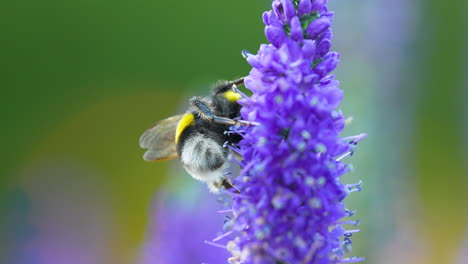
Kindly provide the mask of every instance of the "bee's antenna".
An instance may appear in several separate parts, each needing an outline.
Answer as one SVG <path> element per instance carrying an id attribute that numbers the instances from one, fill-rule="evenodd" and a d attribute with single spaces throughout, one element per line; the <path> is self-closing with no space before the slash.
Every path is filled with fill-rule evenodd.
<path id="1" fill-rule="evenodd" d="M 231 81 L 232 85 L 240 85 L 244 84 L 244 81 L 245 77 L 242 77 L 233 81 Z"/>
<path id="2" fill-rule="evenodd" d="M 218 81 L 217 84 L 216 82 L 212 88 L 212 95 L 216 95 L 221 94 L 229 90 L 238 85 L 240 85 L 244 84 L 244 77 L 231 81 Z"/>

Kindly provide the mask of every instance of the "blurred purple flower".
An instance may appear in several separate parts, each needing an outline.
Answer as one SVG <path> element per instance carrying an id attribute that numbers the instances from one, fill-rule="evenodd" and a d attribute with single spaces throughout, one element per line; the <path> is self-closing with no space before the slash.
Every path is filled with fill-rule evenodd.
<path id="1" fill-rule="evenodd" d="M 245 86 L 253 92 L 252 96 L 241 100 L 243 119 L 261 124 L 248 129 L 243 128 L 237 131 L 244 136 L 237 149 L 243 156 L 240 176 L 232 181 L 240 193 L 232 193 L 232 211 L 234 218 L 228 223 L 231 240 L 226 247 L 233 255 L 229 263 L 315 263 L 319 264 L 360 262 L 362 258 L 343 258 L 351 249 L 350 235 L 360 230 L 345 230 L 341 225 L 357 225 L 359 221 L 339 221 L 346 216 L 350 216 L 355 213 L 346 209 L 342 200 L 351 192 L 360 191 L 361 183 L 343 185 L 338 178 L 348 171 L 348 166 L 340 160 L 353 153 L 354 144 L 364 138 L 365 134 L 340 139 L 339 134 L 345 126 L 345 120 L 341 112 L 336 110 L 343 97 L 343 91 L 338 88 L 339 83 L 330 73 L 338 64 L 340 54 L 330 51 L 332 35 L 330 27 L 334 14 L 328 11 L 325 0 L 275 0 L 272 5 L 274 10 L 264 12 L 265 34 L 270 43 L 261 45 L 257 55 L 243 53 L 253 68 L 245 80 Z"/>
<path id="2" fill-rule="evenodd" d="M 185 188 L 183 194 L 176 197 L 168 197 L 167 194 L 159 194 L 155 200 L 154 207 L 154 219 L 151 219 L 149 236 L 144 249 L 141 264 L 201 263 L 210 264 L 214 264 L 225 263 L 229 256 L 229 252 L 222 250 L 213 250 L 213 247 L 203 242 L 208 238 L 214 238 L 219 230 L 219 225 L 223 223 L 223 216 L 216 212 L 222 206 L 212 195 L 205 192 L 193 193 L 195 188 Z"/>

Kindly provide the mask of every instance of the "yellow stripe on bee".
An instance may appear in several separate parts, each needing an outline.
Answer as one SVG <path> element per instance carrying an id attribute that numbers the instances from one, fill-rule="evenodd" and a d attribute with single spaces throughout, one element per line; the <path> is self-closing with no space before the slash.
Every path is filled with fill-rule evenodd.
<path id="1" fill-rule="evenodd" d="M 240 98 L 241 100 L 241 96 L 240 94 L 235 92 L 231 90 L 228 91 L 224 93 L 224 96 L 228 101 L 233 102 L 237 102 Z"/>
<path id="2" fill-rule="evenodd" d="M 194 124 L 194 115 L 190 113 L 188 113 L 184 115 L 179 122 L 176 129 L 175 139 L 175 143 L 178 143 L 179 138 L 183 131 L 188 127 Z"/>

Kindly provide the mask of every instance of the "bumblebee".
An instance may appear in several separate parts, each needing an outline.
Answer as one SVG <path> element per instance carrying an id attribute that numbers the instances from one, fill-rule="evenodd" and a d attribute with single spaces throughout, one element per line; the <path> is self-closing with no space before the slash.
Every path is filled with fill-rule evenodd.
<path id="1" fill-rule="evenodd" d="M 170 160 L 178 157 L 186 171 L 195 179 L 206 183 L 211 192 L 218 193 L 221 187 L 228 189 L 233 187 L 223 172 L 227 166 L 226 161 L 230 151 L 224 144 L 236 144 L 242 139 L 240 135 L 232 133 L 225 133 L 232 125 L 252 125 L 252 123 L 234 119 L 239 116 L 241 107 L 237 102 L 242 96 L 233 89 L 238 85 L 243 84 L 244 78 L 232 81 L 220 81 L 213 86 L 210 97 L 191 97 L 190 106 L 185 113 L 167 118 L 156 123 L 144 132 L 140 138 L 140 147 L 148 150 L 143 155 L 143 160 L 150 161 Z"/>

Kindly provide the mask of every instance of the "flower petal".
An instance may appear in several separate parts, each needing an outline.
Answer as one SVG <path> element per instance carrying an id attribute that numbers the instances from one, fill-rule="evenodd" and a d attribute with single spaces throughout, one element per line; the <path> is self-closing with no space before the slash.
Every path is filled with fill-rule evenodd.
<path id="1" fill-rule="evenodd" d="M 290 22 L 292 18 L 296 16 L 296 10 L 294 6 L 294 5 L 291 0 L 283 0 L 282 3 L 283 3 L 284 11 L 285 18 L 288 23 Z"/>
<path id="2" fill-rule="evenodd" d="M 311 0 L 300 0 L 298 10 L 298 15 L 301 16 L 305 14 L 309 14 L 311 11 L 312 5 Z"/>
<path id="3" fill-rule="evenodd" d="M 284 31 L 280 28 L 272 26 L 266 26 L 265 30 L 265 34 L 269 42 L 275 46 L 275 47 L 279 47 L 285 42 L 286 42 L 287 37 Z"/>
<path id="4" fill-rule="evenodd" d="M 299 18 L 296 16 L 291 19 L 291 23 L 290 36 L 293 40 L 301 42 L 303 39 L 303 33 L 301 24 Z"/>
<path id="5" fill-rule="evenodd" d="M 306 30 L 306 34 L 307 33 L 309 38 L 311 39 L 315 39 L 322 33 L 330 27 L 333 17 L 331 16 L 320 16 L 322 17 L 316 19 L 310 23 Z"/>

